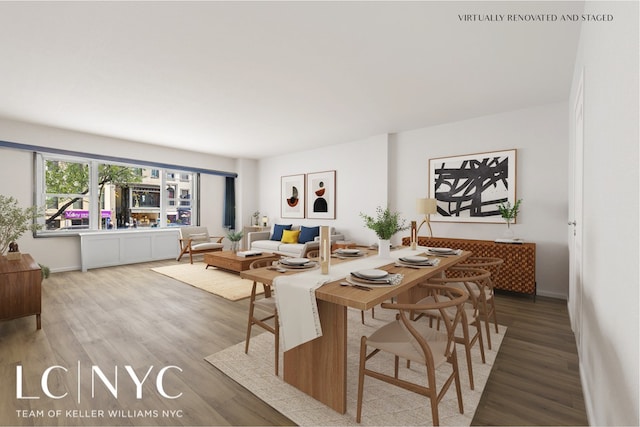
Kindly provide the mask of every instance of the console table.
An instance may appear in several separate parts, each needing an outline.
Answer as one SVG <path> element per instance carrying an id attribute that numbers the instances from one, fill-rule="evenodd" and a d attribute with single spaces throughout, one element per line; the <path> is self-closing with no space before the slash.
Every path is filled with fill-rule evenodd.
<path id="1" fill-rule="evenodd" d="M 534 295 L 536 294 L 536 280 L 535 276 L 536 258 L 536 243 L 497 243 L 493 241 L 450 238 L 431 238 L 424 236 L 418 236 L 418 246 L 439 247 L 447 247 L 455 249 L 460 249 L 473 252 L 473 256 L 486 257 L 495 257 L 503 259 L 505 263 L 501 266 L 500 273 L 494 283 L 494 287 L 497 289 Z M 410 237 L 403 237 L 402 242 L 405 246 L 410 245 Z"/>
<path id="2" fill-rule="evenodd" d="M 0 320 L 8 320 L 26 316 L 35 315 L 37 329 L 41 329 L 41 289 L 42 275 L 40 267 L 29 254 L 22 254 L 21 259 L 17 260 L 7 260 L 6 257 L 0 257 Z"/>

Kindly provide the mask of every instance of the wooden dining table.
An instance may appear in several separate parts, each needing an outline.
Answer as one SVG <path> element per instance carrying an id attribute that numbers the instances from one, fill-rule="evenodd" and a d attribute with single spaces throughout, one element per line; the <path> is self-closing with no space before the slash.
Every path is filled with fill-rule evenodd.
<path id="1" fill-rule="evenodd" d="M 404 276 L 402 282 L 396 286 L 373 287 L 368 291 L 340 285 L 345 279 L 332 281 L 321 286 L 315 292 L 322 331 L 322 336 L 284 352 L 283 363 L 283 380 L 342 414 L 346 412 L 347 398 L 347 308 L 368 310 L 393 297 L 399 302 L 414 302 L 422 297 L 424 291 L 416 286 L 432 277 L 440 275 L 447 269 L 471 256 L 472 252 L 464 251 L 458 255 L 440 256 L 438 265 L 430 268 L 399 267 L 393 260 L 381 260 L 380 269 L 393 273 L 399 273 Z M 266 267 L 241 272 L 241 278 L 272 285 L 275 278 L 283 274 L 296 274 L 295 271 L 281 272 Z M 331 264 L 350 262 L 349 258 L 331 258 Z"/>

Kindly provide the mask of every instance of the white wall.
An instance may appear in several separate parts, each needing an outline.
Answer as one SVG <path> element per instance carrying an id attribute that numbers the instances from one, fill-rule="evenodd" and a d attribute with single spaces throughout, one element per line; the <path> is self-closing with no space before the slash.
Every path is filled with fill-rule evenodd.
<path id="1" fill-rule="evenodd" d="M 235 172 L 236 163 L 233 159 L 174 149 L 159 147 L 128 141 L 69 131 L 8 120 L 0 119 L 0 140 L 16 143 L 54 148 L 131 159 L 135 159 L 228 172 Z M 75 236 L 38 238 L 34 239 L 30 233 L 25 233 L 19 241 L 21 252 L 32 254 L 39 263 L 49 266 L 53 272 L 80 269 L 80 256 L 79 237 Z M 33 152 L 0 148 L 0 181 L 3 185 L 0 193 L 17 198 L 21 206 L 33 205 Z M 201 224 L 207 226 L 212 234 L 223 235 L 221 202 L 224 194 L 224 177 L 202 174 Z"/>
<path id="2" fill-rule="evenodd" d="M 516 224 L 512 226 L 517 237 L 536 243 L 536 277 L 538 294 L 559 298 L 566 298 L 568 274 L 567 219 L 567 180 L 568 142 L 567 103 L 561 103 L 515 111 L 401 133 L 395 135 L 393 147 L 396 162 L 391 172 L 396 181 L 391 193 L 397 194 L 397 208 L 412 219 L 421 220 L 415 212 L 415 198 L 428 196 L 428 159 L 441 157 L 511 149 L 517 149 L 517 197 L 523 200 Z M 433 236 L 491 240 L 504 236 L 505 224 L 492 224 L 437 222 L 437 216 L 432 216 Z M 421 234 L 426 234 L 423 227 Z"/>
<path id="3" fill-rule="evenodd" d="M 287 223 L 306 225 L 329 225 L 346 234 L 346 238 L 361 243 L 371 244 L 377 241 L 374 233 L 363 226 L 363 222 L 359 215 L 360 212 L 373 213 L 377 206 L 385 206 L 388 198 L 388 166 L 387 162 L 388 144 L 387 135 L 378 135 L 363 140 L 270 158 L 260 160 L 259 187 L 260 211 L 268 215 L 270 224 L 277 223 Z M 280 215 L 281 183 L 282 176 L 320 172 L 330 170 L 336 170 L 336 220 L 298 219 L 282 219 Z"/>
<path id="4" fill-rule="evenodd" d="M 304 224 L 329 223 L 358 243 L 369 244 L 376 242 L 375 234 L 364 227 L 359 212 L 373 214 L 377 206 L 389 205 L 409 221 L 421 219 L 415 212 L 415 198 L 427 196 L 428 158 L 518 148 L 518 196 L 524 199 L 516 230 L 518 236 L 537 243 L 537 278 L 539 295 L 567 298 L 568 254 L 566 233 L 567 211 L 567 178 L 568 146 L 567 103 L 561 103 L 395 134 L 378 136 L 364 140 L 260 160 L 260 205 L 270 213 L 270 222 L 286 222 L 279 217 L 280 176 L 337 169 L 337 217 L 335 221 L 301 220 L 285 220 L 294 223 Z M 435 236 L 492 240 L 503 235 L 505 225 L 500 224 L 432 223 Z M 398 242 L 406 232 L 394 236 L 394 242 Z"/>
<path id="5" fill-rule="evenodd" d="M 581 313 L 572 313 L 572 320 L 581 319 L 580 367 L 590 425 L 639 425 L 639 275 L 638 271 L 639 249 L 638 213 L 639 179 L 638 125 L 639 109 L 639 57 L 638 2 L 586 2 L 585 13 L 604 13 L 614 15 L 615 22 L 608 25 L 583 24 L 574 75 L 573 100 L 575 95 L 579 74 L 584 67 L 584 117 L 583 286 Z"/>

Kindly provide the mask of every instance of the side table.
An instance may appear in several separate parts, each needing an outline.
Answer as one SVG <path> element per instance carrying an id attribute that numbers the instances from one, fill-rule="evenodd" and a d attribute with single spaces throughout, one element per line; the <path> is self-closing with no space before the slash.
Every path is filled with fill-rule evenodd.
<path id="1" fill-rule="evenodd" d="M 41 329 L 41 291 L 42 273 L 40 267 L 29 254 L 22 254 L 21 260 L 7 260 L 6 257 L 0 257 L 0 320 L 8 320 L 26 316 L 35 315 L 37 329 Z"/>

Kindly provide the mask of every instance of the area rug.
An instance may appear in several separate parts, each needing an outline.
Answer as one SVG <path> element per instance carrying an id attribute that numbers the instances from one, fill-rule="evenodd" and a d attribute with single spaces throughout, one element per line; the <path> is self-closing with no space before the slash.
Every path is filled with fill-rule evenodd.
<path id="1" fill-rule="evenodd" d="M 427 398 L 369 377 L 365 378 L 364 399 L 361 424 L 355 423 L 360 339 L 362 335 L 370 335 L 374 330 L 393 319 L 394 312 L 378 307 L 375 311 L 375 319 L 371 319 L 371 311 L 366 313 L 364 326 L 360 320 L 360 310 L 348 309 L 348 352 L 347 413 L 341 414 L 282 381 L 282 367 L 278 378 L 274 374 L 273 335 L 265 332 L 252 338 L 250 342 L 249 354 L 244 354 L 244 342 L 204 358 L 210 363 L 278 411 L 300 426 L 345 426 L 354 425 L 399 426 L 432 425 L 431 409 Z M 440 426 L 466 426 L 470 425 L 506 330 L 500 325 L 500 333 L 496 334 L 492 324 L 492 350 L 485 349 L 486 363 L 482 364 L 477 344 L 472 351 L 475 390 L 470 390 L 464 348 L 458 344 L 457 351 L 463 396 L 464 414 L 459 413 L 454 383 L 439 404 Z M 410 369 L 401 363 L 400 377 L 414 381 L 426 381 L 424 369 L 413 362 Z M 367 364 L 393 375 L 393 357 L 379 354 Z M 444 366 L 441 375 L 437 375 L 438 386 L 449 371 Z"/>
<path id="2" fill-rule="evenodd" d="M 218 269 L 214 267 L 204 268 L 207 266 L 202 262 L 194 262 L 193 264 L 187 263 L 183 263 L 170 266 L 151 268 L 151 270 L 164 275 L 232 301 L 236 301 L 250 296 L 253 282 L 249 280 L 243 279 L 238 274 Z M 262 287 L 258 286 L 257 290 L 262 293 Z"/>

